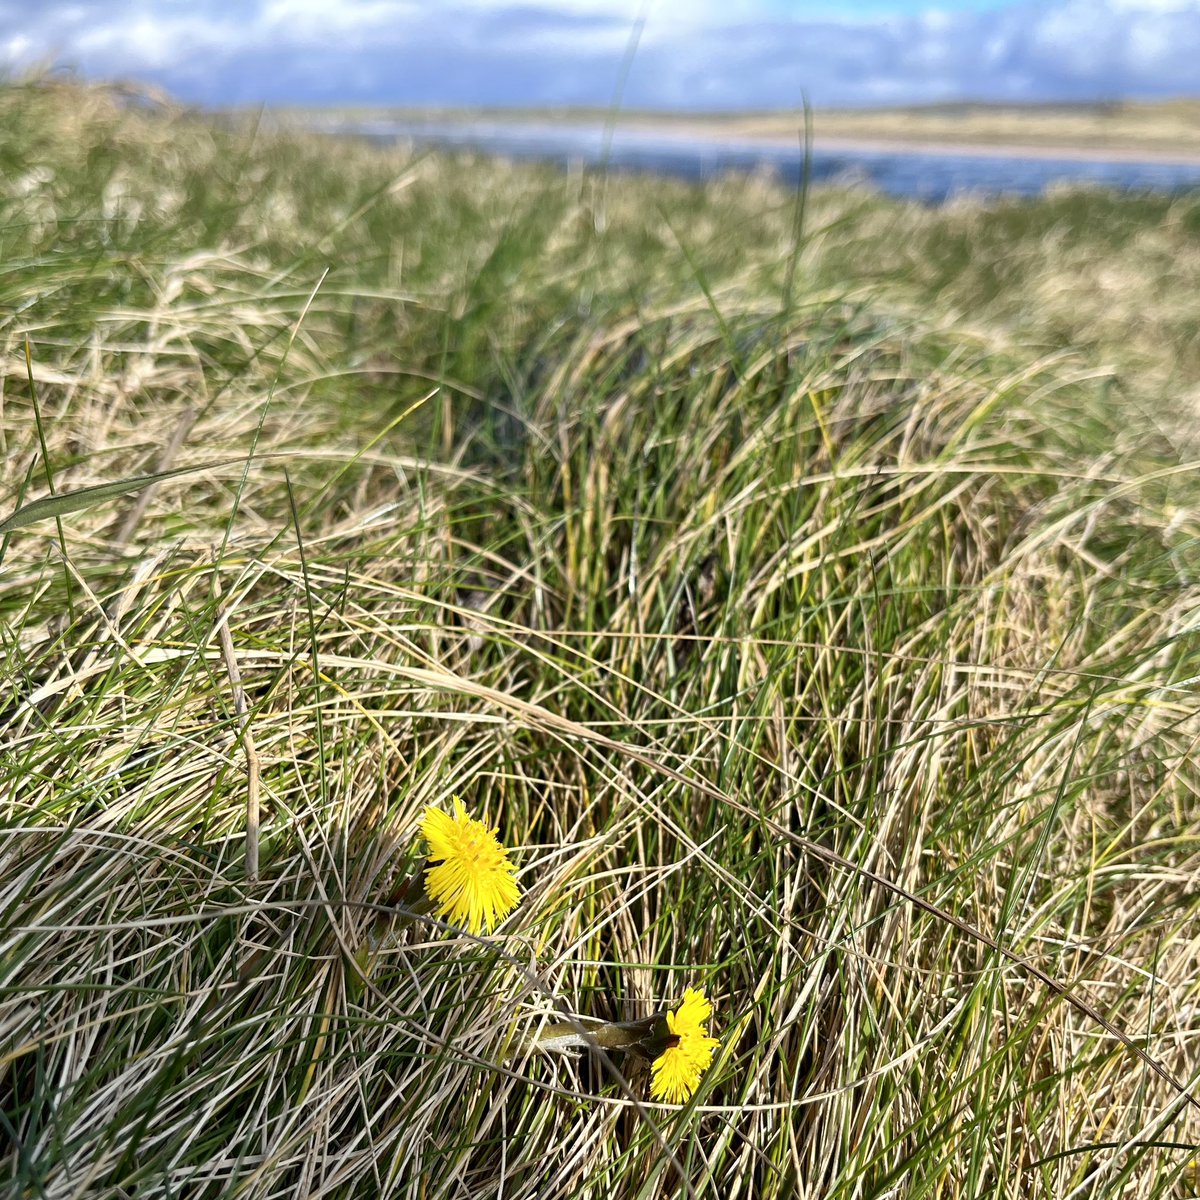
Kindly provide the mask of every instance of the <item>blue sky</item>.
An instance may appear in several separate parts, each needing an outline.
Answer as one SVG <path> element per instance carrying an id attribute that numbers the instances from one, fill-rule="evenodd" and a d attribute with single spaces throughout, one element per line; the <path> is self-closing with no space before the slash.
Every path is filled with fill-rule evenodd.
<path id="1" fill-rule="evenodd" d="M 1200 93 L 1200 0 L 564 0 L 33 0 L 0 0 L 0 69 L 52 63 L 90 78 L 144 78 L 184 99 L 208 105 L 274 103 L 511 104 L 604 104 L 610 102 L 632 23 L 646 9 L 647 20 L 625 93 L 627 105 L 684 109 L 795 107 L 805 92 L 818 104 L 871 105 L 974 98 L 1000 100 L 1071 100 Z"/>

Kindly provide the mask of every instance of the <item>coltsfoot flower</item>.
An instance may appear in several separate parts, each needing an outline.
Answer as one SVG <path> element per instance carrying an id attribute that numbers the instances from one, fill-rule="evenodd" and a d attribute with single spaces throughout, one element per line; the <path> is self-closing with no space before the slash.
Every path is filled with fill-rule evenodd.
<path id="1" fill-rule="evenodd" d="M 681 1005 L 666 1014 L 667 1027 L 675 1042 L 664 1050 L 652 1063 L 651 1095 L 653 1099 L 683 1104 L 693 1095 L 703 1074 L 711 1064 L 715 1048 L 720 1041 L 708 1035 L 707 1023 L 712 1013 L 712 1005 L 701 989 L 686 989 Z"/>
<path id="2" fill-rule="evenodd" d="M 489 934 L 516 906 L 521 895 L 514 876 L 515 868 L 493 830 L 470 816 L 461 801 L 455 796 L 453 816 L 433 807 L 425 809 L 420 828 L 430 847 L 429 859 L 440 864 L 427 869 L 424 888 L 439 915 L 477 935 L 486 930 Z"/>

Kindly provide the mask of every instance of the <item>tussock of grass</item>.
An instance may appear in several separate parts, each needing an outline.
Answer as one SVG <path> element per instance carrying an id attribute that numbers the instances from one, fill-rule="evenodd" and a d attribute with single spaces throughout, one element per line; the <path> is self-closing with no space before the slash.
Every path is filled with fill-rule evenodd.
<path id="1" fill-rule="evenodd" d="M 1180 1097 L 1085 1013 L 961 930 L 796 844 L 805 838 L 949 911 L 1079 993 L 1183 1082 L 1192 1080 L 1197 963 L 1197 520 L 1183 388 L 1197 352 L 1178 285 L 1128 337 L 1095 309 L 1092 281 L 1109 269 L 1128 281 L 1126 303 L 1157 286 L 1149 245 L 1194 277 L 1185 241 L 1199 202 L 1072 193 L 1032 205 L 928 211 L 846 191 L 815 194 L 791 311 L 780 313 L 793 200 L 762 181 L 728 181 L 702 191 L 652 180 L 593 180 L 481 162 L 404 158 L 298 136 L 215 129 L 173 113 L 127 114 L 97 91 L 25 87 L 0 92 L 4 513 L 47 489 L 67 490 L 154 471 L 185 413 L 194 416 L 175 466 L 255 455 L 248 465 L 164 482 L 122 542 L 129 499 L 10 534 L 0 570 L 4 664 L 0 870 L 0 1106 L 10 1141 L 2 1169 L 19 1195 L 652 1196 L 693 1192 L 726 1196 L 1184 1196 L 1197 1119 Z M 418 858 L 417 816 L 457 792 L 501 830 L 520 867 L 523 904 L 490 943 L 461 938 L 435 924 L 394 925 L 376 910 Z M 645 1017 L 698 983 L 714 998 L 718 1058 L 689 1111 L 648 1104 L 644 1068 L 522 1052 L 523 1040 L 556 1005 L 604 1019 Z M 247 764 L 218 626 L 231 633 L 263 792 L 259 881 L 246 872 Z"/>

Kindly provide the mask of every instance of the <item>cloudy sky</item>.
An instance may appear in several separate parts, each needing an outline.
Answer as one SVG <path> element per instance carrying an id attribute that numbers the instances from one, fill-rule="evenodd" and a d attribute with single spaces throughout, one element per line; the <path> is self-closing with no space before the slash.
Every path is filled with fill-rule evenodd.
<path id="1" fill-rule="evenodd" d="M 816 104 L 868 105 L 948 99 L 1084 99 L 1200 93 L 1200 0 L 517 0 L 0 0 L 0 69 L 54 63 L 88 77 L 146 79 L 182 98 L 205 104 L 364 102 L 404 104 L 605 104 L 611 101 L 632 30 L 640 15 L 646 16 L 623 100 L 629 106 L 685 108 L 794 107 L 805 91 Z"/>

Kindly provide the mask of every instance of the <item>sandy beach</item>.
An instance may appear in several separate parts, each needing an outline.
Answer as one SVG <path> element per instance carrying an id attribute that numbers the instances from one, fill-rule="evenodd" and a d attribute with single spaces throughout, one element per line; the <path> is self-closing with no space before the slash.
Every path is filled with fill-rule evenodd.
<path id="1" fill-rule="evenodd" d="M 934 141 L 930 139 L 829 137 L 816 136 L 813 141 L 815 150 L 832 153 L 908 153 L 984 157 L 1005 157 L 1088 162 L 1134 162 L 1191 165 L 1200 165 L 1200 150 L 1192 153 L 1158 147 L 1139 148 L 1127 146 L 1111 147 L 1052 146 L 1014 142 L 994 143 L 962 141 Z M 746 141 L 794 145 L 796 141 L 776 136 L 746 135 Z"/>

